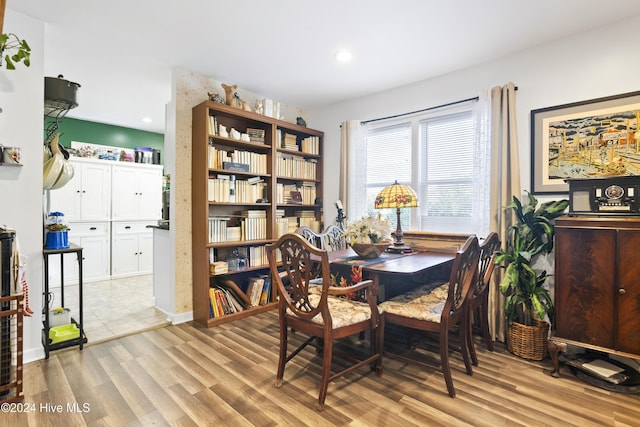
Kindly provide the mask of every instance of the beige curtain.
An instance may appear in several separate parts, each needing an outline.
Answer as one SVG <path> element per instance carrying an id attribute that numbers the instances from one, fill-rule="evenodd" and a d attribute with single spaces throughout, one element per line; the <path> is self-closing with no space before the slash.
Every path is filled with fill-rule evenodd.
<path id="1" fill-rule="evenodd" d="M 365 188 L 366 182 L 366 149 L 361 122 L 360 120 L 349 120 L 342 123 L 341 128 L 341 142 L 340 175 L 339 197 L 343 204 L 348 219 L 355 219 L 361 216 L 366 210 L 366 192 L 355 190 Z"/>
<path id="2" fill-rule="evenodd" d="M 491 230 L 497 230 L 503 246 L 506 242 L 509 228 L 512 224 L 511 211 L 502 208 L 511 201 L 513 196 L 521 197 L 521 190 L 518 147 L 515 102 L 515 87 L 513 83 L 509 83 L 501 87 L 494 87 L 491 91 L 491 146 L 492 158 L 491 162 L 492 178 L 490 197 L 491 213 Z M 499 284 L 504 269 L 494 269 L 493 281 L 489 296 L 489 318 L 490 328 L 494 340 L 505 341 L 506 335 L 506 323 L 504 317 L 504 299 L 499 290 Z"/>

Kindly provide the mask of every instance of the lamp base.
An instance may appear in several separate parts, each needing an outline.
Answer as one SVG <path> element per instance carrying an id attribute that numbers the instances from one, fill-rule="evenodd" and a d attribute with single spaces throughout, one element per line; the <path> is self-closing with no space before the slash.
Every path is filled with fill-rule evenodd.
<path id="1" fill-rule="evenodd" d="M 403 246 L 390 245 L 387 249 L 386 251 L 392 253 L 411 253 L 412 251 L 411 247 L 410 246 L 402 245 Z"/>

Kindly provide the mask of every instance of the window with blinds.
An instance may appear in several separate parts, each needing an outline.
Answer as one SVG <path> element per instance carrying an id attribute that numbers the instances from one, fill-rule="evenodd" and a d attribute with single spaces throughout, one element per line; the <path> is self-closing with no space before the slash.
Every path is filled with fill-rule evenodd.
<path id="1" fill-rule="evenodd" d="M 367 169 L 367 209 L 369 213 L 382 213 L 395 225 L 396 215 L 393 210 L 375 210 L 373 206 L 375 198 L 382 188 L 396 181 L 410 185 L 416 192 L 421 205 L 415 209 L 403 209 L 401 213 L 402 229 L 407 230 L 434 231 L 459 233 L 475 232 L 474 204 L 478 198 L 474 196 L 474 165 L 476 152 L 474 133 L 475 126 L 473 108 L 469 105 L 455 111 L 433 112 L 382 125 L 370 124 L 366 135 Z"/>
<path id="2" fill-rule="evenodd" d="M 379 213 L 387 217 L 395 227 L 397 218 L 396 212 L 392 209 L 374 209 L 374 202 L 376 197 L 381 190 L 396 181 L 402 184 L 412 185 L 411 179 L 412 175 L 412 136 L 410 123 L 403 123 L 393 126 L 371 129 L 366 136 L 367 154 L 367 171 L 366 175 L 367 207 L 368 213 L 376 215 Z M 408 226 L 411 220 L 410 212 L 401 212 L 401 222 L 403 227 Z"/>

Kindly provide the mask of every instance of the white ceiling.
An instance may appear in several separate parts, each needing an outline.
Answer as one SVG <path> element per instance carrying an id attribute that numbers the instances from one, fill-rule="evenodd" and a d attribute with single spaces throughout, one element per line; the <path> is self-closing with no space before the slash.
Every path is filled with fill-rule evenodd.
<path id="1" fill-rule="evenodd" d="M 164 107 L 171 99 L 171 69 L 180 67 L 305 110 L 404 85 L 493 60 L 530 47 L 640 15 L 640 0 L 333 0 L 112 0 L 103 2 L 83 0 L 8 0 L 7 8 L 45 22 L 45 76 L 63 76 L 81 85 L 78 94 L 79 107 L 68 113 L 70 117 L 164 133 Z M 345 65 L 334 61 L 333 54 L 342 47 L 353 51 L 353 60 Z M 140 120 L 146 115 L 154 121 L 147 125 Z"/>

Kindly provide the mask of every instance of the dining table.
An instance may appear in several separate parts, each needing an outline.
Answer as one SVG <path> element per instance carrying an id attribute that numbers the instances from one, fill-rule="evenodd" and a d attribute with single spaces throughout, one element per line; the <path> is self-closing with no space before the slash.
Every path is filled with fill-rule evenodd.
<path id="1" fill-rule="evenodd" d="M 455 257 L 455 253 L 432 251 L 431 250 L 405 253 L 397 253 L 385 252 L 373 259 L 363 259 L 350 248 L 342 250 L 328 252 L 332 284 L 336 286 L 347 286 L 363 280 L 373 280 L 373 291 L 379 303 L 418 286 L 428 283 L 441 283 L 448 280 Z M 360 299 L 362 296 L 353 295 L 352 298 Z"/>

